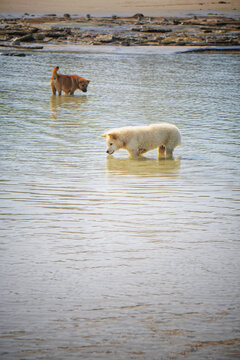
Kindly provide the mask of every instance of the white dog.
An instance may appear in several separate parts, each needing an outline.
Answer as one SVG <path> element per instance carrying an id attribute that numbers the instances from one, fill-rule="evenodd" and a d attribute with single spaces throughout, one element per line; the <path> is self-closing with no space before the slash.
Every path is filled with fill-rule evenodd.
<path id="1" fill-rule="evenodd" d="M 158 153 L 159 157 L 163 157 L 166 155 L 167 158 L 171 158 L 175 147 L 181 144 L 181 135 L 179 129 L 174 125 L 167 123 L 163 123 L 159 124 L 154 124 L 147 126 L 129 126 L 120 128 L 116 128 L 109 131 L 101 135 L 106 138 L 107 144 L 107 148 L 106 152 L 109 154 L 113 154 L 117 150 L 122 148 L 127 150 L 131 157 L 135 157 L 140 156 L 148 151 L 158 148 Z"/>

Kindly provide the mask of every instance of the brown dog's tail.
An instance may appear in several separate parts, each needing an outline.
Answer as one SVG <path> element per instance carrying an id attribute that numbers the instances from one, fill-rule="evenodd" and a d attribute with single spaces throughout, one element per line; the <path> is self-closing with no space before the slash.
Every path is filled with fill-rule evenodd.
<path id="1" fill-rule="evenodd" d="M 54 79 L 54 77 L 55 77 L 58 70 L 59 70 L 59 66 L 56 66 L 52 71 L 52 79 Z"/>

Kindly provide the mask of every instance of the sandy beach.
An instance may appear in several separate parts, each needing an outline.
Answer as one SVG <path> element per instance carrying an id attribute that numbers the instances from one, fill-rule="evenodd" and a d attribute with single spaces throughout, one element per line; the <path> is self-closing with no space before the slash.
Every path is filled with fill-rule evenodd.
<path id="1" fill-rule="evenodd" d="M 191 12 L 197 13 L 202 12 L 206 13 L 211 12 L 220 13 L 222 14 L 240 11 L 240 2 L 237 0 L 215 0 L 211 1 L 201 0 L 149 0 L 145 1 L 139 0 L 93 0 L 83 1 L 71 0 L 66 2 L 65 0 L 53 0 L 49 1 L 45 0 L 40 1 L 34 0 L 1 0 L 0 5 L 0 14 L 19 14 L 27 12 L 34 14 L 53 13 L 60 14 L 67 13 L 80 15 L 84 15 L 89 13 L 94 16 L 110 16 L 114 14 L 121 16 L 131 16 L 137 13 L 142 13 L 146 16 L 178 15 L 182 15 Z"/>

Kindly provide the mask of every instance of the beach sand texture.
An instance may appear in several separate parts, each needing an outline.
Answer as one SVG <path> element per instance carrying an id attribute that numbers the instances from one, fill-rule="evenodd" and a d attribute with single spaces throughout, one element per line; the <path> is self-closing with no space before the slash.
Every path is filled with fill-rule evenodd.
<path id="1" fill-rule="evenodd" d="M 132 15 L 139 12 L 149 16 L 160 16 L 164 14 L 172 14 L 203 11 L 212 11 L 225 12 L 240 11 L 240 4 L 239 0 L 167 0 L 149 0 L 145 1 L 139 0 L 79 0 L 70 0 L 66 2 L 65 0 L 12 0 L 0 0 L 0 13 L 4 14 L 17 13 L 22 13 L 26 12 L 31 13 L 55 13 L 59 14 L 66 13 L 82 15 L 89 13 L 96 16 L 107 16 L 115 14 L 118 15 Z"/>

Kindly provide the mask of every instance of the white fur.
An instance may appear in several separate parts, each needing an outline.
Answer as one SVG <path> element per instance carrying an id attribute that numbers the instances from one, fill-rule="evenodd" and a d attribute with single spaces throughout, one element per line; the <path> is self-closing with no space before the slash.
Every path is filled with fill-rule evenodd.
<path id="1" fill-rule="evenodd" d="M 157 148 L 159 148 L 158 152 L 160 156 L 164 156 L 165 152 L 167 157 L 172 157 L 172 154 L 175 147 L 181 144 L 181 135 L 179 129 L 174 125 L 167 123 L 162 123 L 158 124 L 154 124 L 147 126 L 132 126 L 117 128 L 110 130 L 101 136 L 106 137 L 107 145 L 107 154 L 113 154 L 117 150 L 122 148 L 127 150 L 132 157 L 139 156 L 148 151 Z"/>

